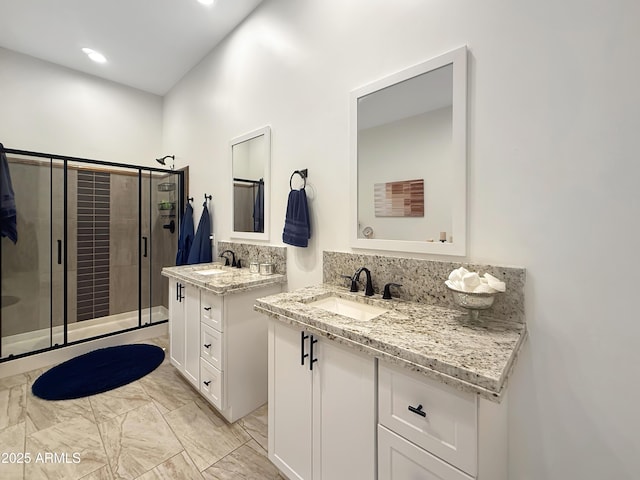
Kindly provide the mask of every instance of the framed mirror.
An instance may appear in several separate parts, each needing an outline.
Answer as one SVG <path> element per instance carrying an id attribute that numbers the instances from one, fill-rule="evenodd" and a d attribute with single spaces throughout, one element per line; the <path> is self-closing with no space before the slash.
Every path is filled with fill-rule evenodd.
<path id="1" fill-rule="evenodd" d="M 232 238 L 263 240 L 269 240 L 270 184 L 270 168 L 271 134 L 270 126 L 266 126 L 238 137 L 231 140 L 232 200 L 231 204 L 232 220 Z"/>
<path id="2" fill-rule="evenodd" d="M 351 246 L 357 248 L 464 256 L 466 252 L 466 162 L 467 58 L 466 47 L 461 47 L 352 91 L 350 99 L 350 156 L 352 217 L 351 222 Z"/>

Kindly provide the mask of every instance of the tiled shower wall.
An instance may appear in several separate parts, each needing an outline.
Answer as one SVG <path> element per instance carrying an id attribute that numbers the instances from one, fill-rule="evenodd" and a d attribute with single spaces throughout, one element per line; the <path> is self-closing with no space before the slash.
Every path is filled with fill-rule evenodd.
<path id="1" fill-rule="evenodd" d="M 110 174 L 105 172 L 87 171 L 80 170 L 78 174 L 77 203 L 77 260 L 78 264 L 77 275 L 77 320 L 80 321 L 110 315 L 110 287 Z"/>

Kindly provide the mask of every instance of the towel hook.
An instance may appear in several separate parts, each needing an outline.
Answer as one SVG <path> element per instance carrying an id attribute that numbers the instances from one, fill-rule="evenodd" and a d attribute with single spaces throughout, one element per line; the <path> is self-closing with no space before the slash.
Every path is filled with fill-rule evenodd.
<path id="1" fill-rule="evenodd" d="M 290 178 L 290 189 L 293 190 L 292 184 L 292 180 L 295 175 L 297 174 L 303 179 L 304 183 L 305 184 L 301 187 L 304 188 L 306 187 L 306 181 L 308 174 L 308 169 L 305 169 L 301 170 L 295 170 L 292 174 Z"/>
<path id="2" fill-rule="evenodd" d="M 189 197 L 187 198 L 188 202 L 192 202 L 194 201 L 194 197 Z"/>
<path id="3" fill-rule="evenodd" d="M 212 195 L 207 195 L 205 192 L 204 195 L 204 201 L 203 206 L 206 206 L 207 202 L 207 200 L 211 200 L 212 199 Z"/>

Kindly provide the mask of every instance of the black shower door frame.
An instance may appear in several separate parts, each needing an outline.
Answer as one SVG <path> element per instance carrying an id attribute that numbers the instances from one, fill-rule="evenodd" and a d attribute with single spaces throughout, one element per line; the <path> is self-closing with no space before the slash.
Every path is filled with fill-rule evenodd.
<path id="1" fill-rule="evenodd" d="M 63 234 L 62 251 L 63 273 L 63 344 L 53 344 L 53 307 L 54 299 L 52 290 L 50 296 L 50 341 L 48 347 L 17 354 L 2 358 L 2 346 L 0 342 L 0 363 L 81 343 L 169 322 L 165 320 L 143 324 L 143 216 L 143 175 L 148 172 L 150 180 L 153 173 L 164 173 L 178 176 L 177 202 L 176 227 L 178 231 L 184 209 L 184 171 L 143 166 L 69 156 L 15 149 L 4 148 L 5 154 L 19 155 L 38 158 L 47 159 L 52 170 L 54 162 L 63 163 Z M 124 329 L 70 342 L 68 340 L 68 254 L 68 170 L 69 162 L 98 166 L 127 169 L 138 172 L 138 326 Z M 53 220 L 50 224 L 51 262 L 53 262 Z M 149 194 L 149 220 L 151 225 L 152 210 L 151 206 L 152 196 L 152 189 L 150 183 Z M 149 288 L 152 293 L 153 279 L 153 269 L 149 267 Z M 152 232 L 150 227 L 148 241 L 149 245 L 153 245 Z M 53 191 L 53 175 L 51 181 L 50 190 Z M 52 206 L 50 206 L 50 215 L 53 216 Z M 52 280 L 49 287 L 53 290 Z M 52 267 L 49 274 L 53 276 Z"/>

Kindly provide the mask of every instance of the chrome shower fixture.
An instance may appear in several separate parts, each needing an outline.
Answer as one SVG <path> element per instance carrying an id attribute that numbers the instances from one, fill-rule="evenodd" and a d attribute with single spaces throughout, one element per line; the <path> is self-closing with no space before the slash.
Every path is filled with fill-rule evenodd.
<path id="1" fill-rule="evenodd" d="M 155 160 L 162 165 L 166 165 L 165 160 L 168 158 L 172 159 L 175 163 L 175 155 L 167 155 L 163 157 Z M 172 171 L 174 167 L 174 166 L 172 163 L 171 168 Z"/>

